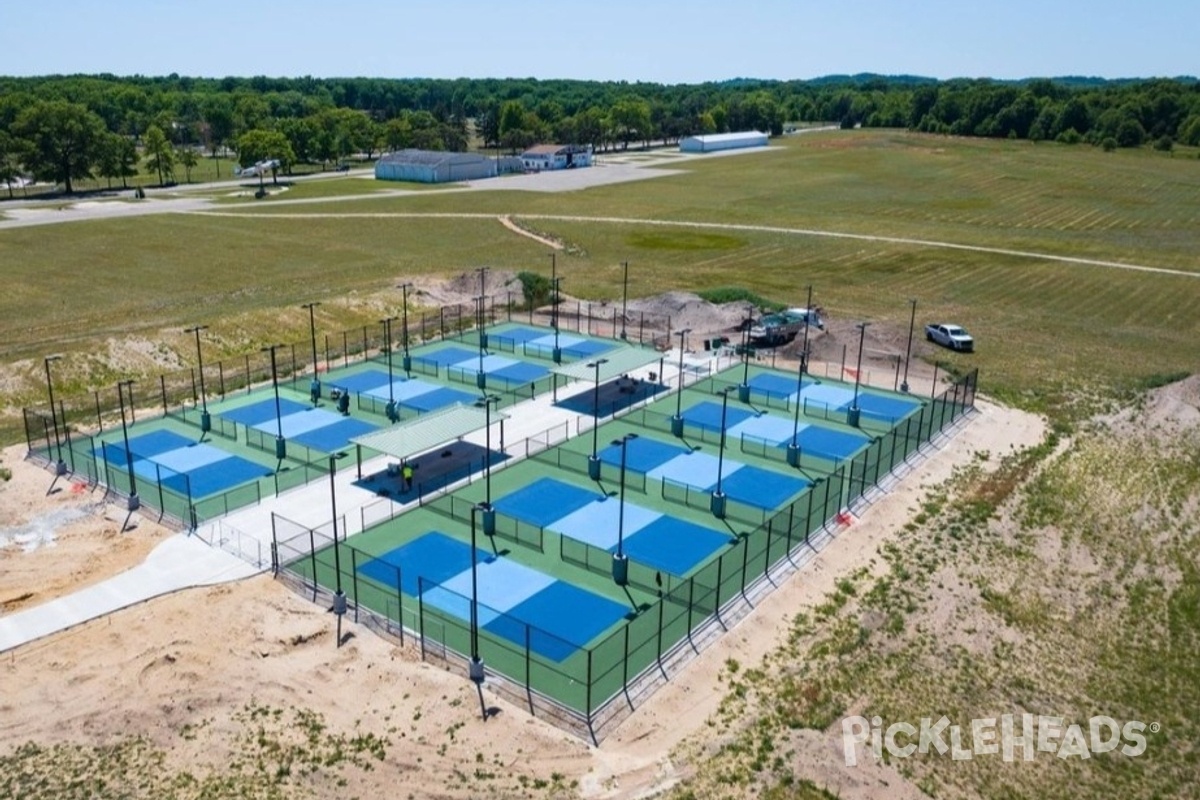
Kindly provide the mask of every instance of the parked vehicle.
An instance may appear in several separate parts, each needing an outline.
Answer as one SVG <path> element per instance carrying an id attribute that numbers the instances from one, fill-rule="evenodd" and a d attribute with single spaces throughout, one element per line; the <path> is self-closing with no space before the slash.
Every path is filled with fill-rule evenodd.
<path id="1" fill-rule="evenodd" d="M 808 323 L 818 328 L 824 328 L 816 309 L 792 308 L 777 314 L 767 314 L 752 324 L 749 333 L 751 341 L 761 346 L 774 346 L 793 341 Z"/>
<path id="2" fill-rule="evenodd" d="M 959 352 L 972 352 L 974 348 L 973 338 L 965 329 L 958 325 L 945 323 L 926 324 L 925 331 L 927 340 Z"/>

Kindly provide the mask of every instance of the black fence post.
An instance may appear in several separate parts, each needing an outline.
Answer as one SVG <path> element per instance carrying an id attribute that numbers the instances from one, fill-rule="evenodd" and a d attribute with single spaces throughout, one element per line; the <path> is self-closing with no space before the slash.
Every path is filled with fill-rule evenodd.
<path id="1" fill-rule="evenodd" d="M 423 610 L 423 602 L 422 577 L 418 575 L 417 579 L 418 619 L 418 628 L 420 643 L 420 648 L 422 661 L 424 661 L 426 656 L 425 641 L 424 615 Z"/>
<path id="2" fill-rule="evenodd" d="M 315 555 L 315 531 L 309 528 L 310 540 L 310 562 L 312 570 L 313 590 L 313 601 L 316 602 L 318 588 L 317 573 L 317 563 Z"/>
<path id="3" fill-rule="evenodd" d="M 666 678 L 666 674 L 662 664 L 662 638 L 664 619 L 665 600 L 661 597 L 658 602 L 658 615 L 657 646 L 657 659 L 660 669 Z"/>
<path id="4" fill-rule="evenodd" d="M 404 630 L 403 607 L 402 576 L 402 572 L 400 567 L 396 565 L 396 586 L 398 606 L 398 611 L 397 618 L 399 629 L 401 645 L 404 645 Z"/>
<path id="5" fill-rule="evenodd" d="M 160 374 L 160 390 L 164 416 L 168 415 L 168 407 L 167 396 L 165 386 L 165 375 Z"/>
<path id="6" fill-rule="evenodd" d="M 628 700 L 628 672 L 630 625 L 628 624 L 624 626 L 624 637 L 622 667 L 622 684 Z M 630 700 L 630 706 L 632 711 L 632 703 Z"/>
<path id="7" fill-rule="evenodd" d="M 102 433 L 103 429 L 101 411 L 99 396 L 99 391 L 95 389 L 94 393 L 98 433 Z"/>
<path id="8" fill-rule="evenodd" d="M 251 391 L 251 382 L 252 384 L 251 373 L 250 357 L 248 353 L 245 356 L 245 389 L 248 395 Z"/>
<path id="9" fill-rule="evenodd" d="M 533 714 L 532 686 L 531 685 L 531 625 L 525 622 L 525 687 L 530 706 L 530 713 Z"/>
<path id="10" fill-rule="evenodd" d="M 359 609 L 358 586 L 357 553 L 357 549 L 351 546 L 350 551 L 351 555 L 352 579 L 352 587 L 355 612 L 355 619 L 356 625 L 359 621 Z M 343 517 L 343 529 L 345 526 L 345 520 Z"/>
<path id="11" fill-rule="evenodd" d="M 224 400 L 226 395 L 224 378 L 223 361 L 218 361 L 219 381 L 219 387 L 221 399 Z"/>

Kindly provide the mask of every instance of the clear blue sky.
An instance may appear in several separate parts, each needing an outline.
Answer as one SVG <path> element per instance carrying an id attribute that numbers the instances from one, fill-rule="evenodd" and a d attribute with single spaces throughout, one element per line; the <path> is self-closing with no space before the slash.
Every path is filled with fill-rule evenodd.
<path id="1" fill-rule="evenodd" d="M 207 0 L 0 0 L 0 75 L 92 73 L 210 76 L 531 77 L 690 83 L 739 77 L 802 79 L 845 73 L 915 74 L 938 78 L 965 77 L 1019 78 L 1040 76 L 1169 77 L 1200 73 L 1200 0 L 1164 0 L 1149 5 L 1130 0 L 922 0 L 771 0 L 615 0 L 495 2 L 472 0 L 322 0 Z"/>

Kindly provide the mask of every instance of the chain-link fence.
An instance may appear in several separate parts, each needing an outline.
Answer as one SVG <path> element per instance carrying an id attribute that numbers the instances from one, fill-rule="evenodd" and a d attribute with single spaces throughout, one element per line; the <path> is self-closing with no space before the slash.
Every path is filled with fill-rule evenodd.
<path id="1" fill-rule="evenodd" d="M 973 370 L 888 433 L 874 437 L 866 448 L 815 480 L 811 487 L 787 506 L 771 515 L 754 508 L 756 527 L 737 536 L 728 549 L 687 577 L 663 576 L 652 566 L 629 561 L 629 584 L 659 599 L 629 616 L 625 624 L 600 641 L 580 647 L 496 609 L 476 608 L 492 622 L 477 632 L 480 652 L 499 690 L 565 728 L 598 740 L 645 683 L 667 674 L 708 627 L 723 623 L 722 613 L 743 600 L 751 586 L 835 525 L 845 510 L 856 508 L 875 486 L 973 407 L 978 373 Z M 449 596 L 449 589 L 418 576 L 404 577 L 401 565 L 383 564 L 345 541 L 333 547 L 330 538 L 292 523 L 275 529 L 275 572 L 315 596 L 333 581 L 347 592 L 356 618 L 364 617 L 377 629 L 419 648 L 422 658 L 441 661 L 463 671 L 472 646 L 469 621 L 446 611 L 446 607 L 469 608 L 470 598 Z M 598 574 L 610 574 L 612 553 L 560 536 L 560 559 Z M 525 445 L 527 454 L 577 472 L 581 466 L 549 449 L 567 437 L 561 428 Z M 518 544 L 544 550 L 545 532 L 514 520 L 512 525 L 497 523 L 499 534 Z M 451 496 L 434 500 L 430 505 L 453 519 L 469 520 L 471 506 Z M 374 560 L 373 579 L 361 576 L 357 567 Z M 437 588 L 438 606 L 425 602 L 426 593 Z M 561 659 L 547 657 L 548 650 L 571 654 Z M 711 492 L 696 501 L 706 509 Z M 388 571 L 388 579 L 377 579 L 380 570 Z"/>

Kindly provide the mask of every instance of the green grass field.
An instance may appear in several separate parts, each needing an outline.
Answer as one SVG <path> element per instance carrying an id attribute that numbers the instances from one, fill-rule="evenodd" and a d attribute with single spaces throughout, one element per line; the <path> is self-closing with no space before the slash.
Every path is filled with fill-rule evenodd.
<path id="1" fill-rule="evenodd" d="M 1098 149 L 859 131 L 790 138 L 770 152 L 690 162 L 687 174 L 560 195 L 518 192 L 426 192 L 416 196 L 291 205 L 247 201 L 229 210 L 254 216 L 170 215 L 0 231 L 0 251 L 11 286 L 0 300 L 0 326 L 10 367 L 20 379 L 5 389 L 6 406 L 37 401 L 39 356 L 58 351 L 78 354 L 60 368 L 67 387 L 82 390 L 112 378 L 96 351 L 110 338 L 130 334 L 165 343 L 185 364 L 191 360 L 179 329 L 200 320 L 209 324 L 217 357 L 255 349 L 268 340 L 303 339 L 307 320 L 296 305 L 322 299 L 322 325 L 342 329 L 378 319 L 379 309 L 359 307 L 354 298 L 389 288 L 399 275 L 455 273 L 478 265 L 549 272 L 545 247 L 501 228 L 494 215 L 511 213 L 529 228 L 563 239 L 570 247 L 557 260 L 565 292 L 594 299 L 619 297 L 621 261 L 629 260 L 631 295 L 739 284 L 782 302 L 799 302 L 805 284 L 814 283 L 817 299 L 833 316 L 906 322 L 908 296 L 919 298 L 921 319 L 952 318 L 975 332 L 980 351 L 967 362 L 983 369 L 985 390 L 1039 409 L 1062 404 L 1065 390 L 1086 386 L 1128 387 L 1195 368 L 1191 348 L 1200 335 L 1200 205 L 1194 202 L 1200 160 L 1145 151 L 1102 152 Z M 645 225 L 649 219 L 889 236 L 1160 267 L 1198 275 L 1142 272 L 1028 257 L 789 232 Z M 312 198 L 355 190 L 377 191 L 373 182 L 337 179 L 299 186 L 284 197 Z M 562 216 L 614 217 L 628 222 L 567 221 Z M 405 217 L 431 213 L 479 214 L 473 218 Z M 325 213 L 386 215 L 369 217 L 311 216 Z"/>

